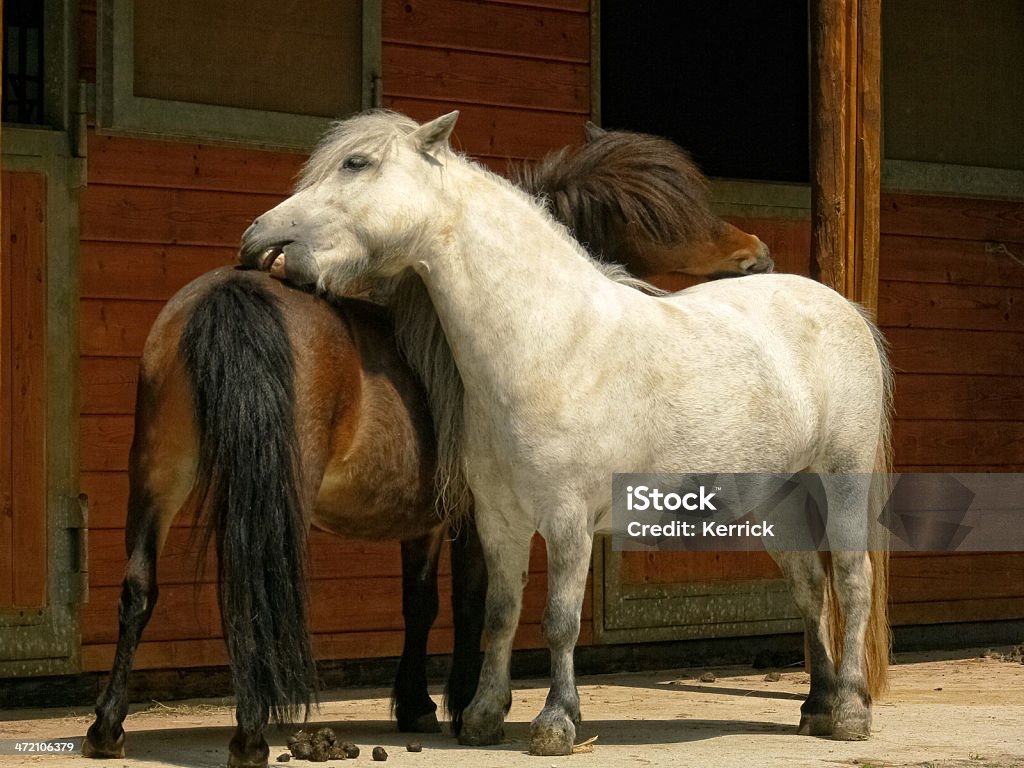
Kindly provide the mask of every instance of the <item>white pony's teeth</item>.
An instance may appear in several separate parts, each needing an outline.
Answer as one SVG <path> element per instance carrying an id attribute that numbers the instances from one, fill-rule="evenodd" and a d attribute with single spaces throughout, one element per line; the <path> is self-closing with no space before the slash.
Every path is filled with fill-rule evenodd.
<path id="1" fill-rule="evenodd" d="M 280 278 L 285 278 L 285 257 L 283 253 L 279 252 L 274 260 L 270 268 L 271 275 Z"/>
<path id="2" fill-rule="evenodd" d="M 258 261 L 260 270 L 270 270 L 276 259 L 282 256 L 283 252 L 281 248 L 275 245 L 267 248 L 261 253 Z"/>

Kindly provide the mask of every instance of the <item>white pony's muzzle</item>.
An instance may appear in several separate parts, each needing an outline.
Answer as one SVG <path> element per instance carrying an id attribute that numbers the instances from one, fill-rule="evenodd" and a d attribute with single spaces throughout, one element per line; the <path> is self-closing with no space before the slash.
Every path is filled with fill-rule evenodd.
<path id="1" fill-rule="evenodd" d="M 281 237 L 282 233 L 280 229 L 267 226 L 262 217 L 256 219 L 243 234 L 239 252 L 239 260 L 243 267 L 270 272 L 274 276 L 302 287 L 316 284 L 319 274 L 319 269 L 309 247 L 297 236 L 300 234 L 294 224 L 289 228 L 287 239 Z"/>

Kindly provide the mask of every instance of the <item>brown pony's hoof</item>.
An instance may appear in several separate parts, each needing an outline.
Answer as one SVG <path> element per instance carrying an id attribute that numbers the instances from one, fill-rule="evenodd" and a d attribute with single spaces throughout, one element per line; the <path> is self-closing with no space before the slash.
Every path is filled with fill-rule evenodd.
<path id="1" fill-rule="evenodd" d="M 227 765 L 231 768 L 268 768 L 269 746 L 261 735 L 254 738 L 246 738 L 241 732 L 236 732 L 229 745 L 229 755 Z"/>
<path id="2" fill-rule="evenodd" d="M 441 732 L 441 726 L 434 712 L 427 712 L 411 720 L 399 722 L 399 729 L 401 732 L 414 733 L 437 733 Z"/>
<path id="3" fill-rule="evenodd" d="M 239 757 L 232 753 L 229 756 L 227 764 L 229 768 L 268 768 L 268 757 L 264 757 L 262 760 L 257 757 L 247 758 Z"/>
<path id="4" fill-rule="evenodd" d="M 95 723 L 89 730 L 83 743 L 82 752 L 83 756 L 95 759 L 120 759 L 125 757 L 125 733 L 123 729 L 117 738 L 111 743 L 101 743 L 94 731 Z"/>

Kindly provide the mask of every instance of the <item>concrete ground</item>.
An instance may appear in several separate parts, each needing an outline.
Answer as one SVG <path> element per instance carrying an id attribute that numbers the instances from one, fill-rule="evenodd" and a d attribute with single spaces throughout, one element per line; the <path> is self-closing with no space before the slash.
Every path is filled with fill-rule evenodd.
<path id="1" fill-rule="evenodd" d="M 386 690 L 333 690 L 325 696 L 314 723 L 333 727 L 340 739 L 357 743 L 362 750 L 358 760 L 370 764 L 373 746 L 385 747 L 389 765 L 411 768 L 506 767 L 608 768 L 622 766 L 845 766 L 917 766 L 937 768 L 1024 768 L 1024 664 L 995 656 L 984 657 L 980 651 L 900 656 L 892 669 L 890 694 L 876 706 L 871 740 L 849 743 L 799 736 L 794 732 L 809 679 L 803 671 L 784 671 L 777 681 L 766 680 L 765 672 L 743 667 L 693 669 L 590 677 L 579 680 L 583 714 L 579 741 L 596 737 L 592 750 L 557 759 L 526 755 L 530 719 L 539 711 L 545 694 L 544 681 L 517 681 L 503 745 L 486 748 L 461 747 L 448 735 L 416 736 L 396 733 L 389 714 Z M 126 721 L 128 757 L 105 763 L 112 768 L 148 768 L 158 766 L 223 766 L 234 719 L 228 702 L 205 700 L 136 706 Z M 0 766 L 24 765 L 48 768 L 97 768 L 82 755 L 14 753 L 17 741 L 72 740 L 77 750 L 92 717 L 88 709 L 11 710 L 0 715 Z M 292 729 L 270 729 L 271 761 L 286 751 L 285 741 Z M 407 743 L 420 741 L 423 752 L 406 752 Z M 701 682 L 703 672 L 713 672 L 714 682 Z"/>

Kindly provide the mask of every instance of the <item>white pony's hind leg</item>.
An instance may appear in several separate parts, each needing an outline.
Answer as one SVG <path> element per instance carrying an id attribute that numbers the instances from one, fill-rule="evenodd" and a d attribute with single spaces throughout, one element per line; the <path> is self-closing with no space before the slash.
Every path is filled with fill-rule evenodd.
<path id="1" fill-rule="evenodd" d="M 581 614 L 591 553 L 593 538 L 586 526 L 585 510 L 579 510 L 579 514 L 566 514 L 560 510 L 547 518 L 554 524 L 542 526 L 541 532 L 545 539 L 548 559 L 548 590 L 543 622 L 543 633 L 550 652 L 551 684 L 544 708 L 531 724 L 530 753 L 536 755 L 570 755 L 575 742 L 576 726 L 580 721 L 579 698 L 575 683 L 573 653 L 579 635 Z"/>
<path id="2" fill-rule="evenodd" d="M 836 690 L 836 677 L 834 663 L 829 654 L 829 627 L 824 614 L 826 576 L 820 554 L 816 551 L 772 553 L 787 579 L 794 599 L 803 619 L 810 658 L 810 689 L 808 697 L 802 705 L 799 733 L 804 735 L 821 736 L 831 735 L 833 731 L 833 713 Z"/>
<path id="3" fill-rule="evenodd" d="M 463 723 L 459 738 L 461 744 L 480 746 L 501 743 L 504 718 L 511 705 L 510 660 L 512 645 L 521 610 L 523 589 L 527 581 L 532 529 L 521 524 L 514 529 L 499 515 L 485 514 L 478 497 L 476 518 L 488 574 L 484 628 L 486 640 L 486 648 L 476 693 L 463 714 Z"/>
<path id="4" fill-rule="evenodd" d="M 872 566 L 867 552 L 836 551 L 832 553 L 835 591 L 844 618 L 843 653 L 838 673 L 836 703 L 833 715 L 833 737 L 842 740 L 862 740 L 869 738 L 871 722 L 871 700 L 867 683 L 865 665 L 865 641 L 871 608 Z"/>
<path id="5" fill-rule="evenodd" d="M 842 650 L 837 672 L 835 701 L 832 720 L 832 736 L 841 740 L 860 740 L 869 738 L 871 721 L 871 700 L 866 675 L 865 644 L 872 603 L 872 568 L 868 550 L 869 512 L 871 477 L 869 473 L 833 472 L 822 476 L 828 499 L 828 520 L 826 525 L 831 549 L 831 584 L 834 601 L 827 603 L 827 609 L 834 613 L 830 623 L 834 630 L 841 624 L 842 630 L 839 646 Z M 866 461 L 861 461 L 860 466 L 872 466 Z M 842 621 L 834 620 L 837 611 Z"/>

